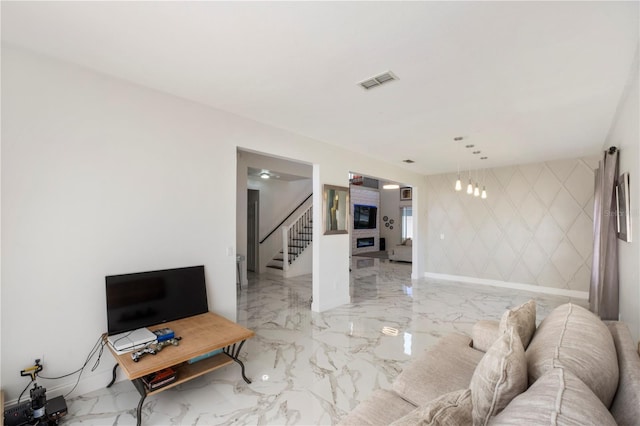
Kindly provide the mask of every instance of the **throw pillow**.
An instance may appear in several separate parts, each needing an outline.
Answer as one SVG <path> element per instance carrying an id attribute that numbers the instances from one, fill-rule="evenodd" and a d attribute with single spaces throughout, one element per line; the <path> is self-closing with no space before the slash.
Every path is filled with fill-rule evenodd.
<path id="1" fill-rule="evenodd" d="M 527 302 L 517 307 L 507 310 L 503 315 L 499 324 L 499 330 L 500 334 L 504 333 L 509 327 L 514 327 L 518 333 L 523 345 L 526 351 L 536 329 L 536 301 L 532 299 Z"/>
<path id="2" fill-rule="evenodd" d="M 425 405 L 417 408 L 408 414 L 392 423 L 391 426 L 437 426 L 460 425 L 470 425 L 472 422 L 472 413 L 471 390 L 465 389 L 445 394 Z"/>
<path id="3" fill-rule="evenodd" d="M 486 425 L 491 417 L 497 414 L 504 409 L 514 397 L 526 390 L 527 386 L 527 376 L 525 352 L 518 334 L 512 326 L 494 342 L 478 364 L 471 379 L 470 386 L 473 407 L 472 412 L 474 425 Z"/>
<path id="4" fill-rule="evenodd" d="M 530 385 L 553 367 L 561 367 L 572 372 L 590 388 L 608 409 L 618 388 L 619 371 L 617 353 L 612 336 L 607 327 L 598 317 L 586 309 L 574 304 L 568 303 L 553 310 L 540 324 L 526 352 Z"/>
<path id="5" fill-rule="evenodd" d="M 575 375 L 571 371 L 560 368 L 555 368 L 550 370 L 540 378 L 525 392 L 518 396 L 499 414 L 490 420 L 489 425 L 531 425 L 535 424 L 558 425 L 588 425 L 611 426 L 616 425 L 614 418 L 594 393 Z"/>

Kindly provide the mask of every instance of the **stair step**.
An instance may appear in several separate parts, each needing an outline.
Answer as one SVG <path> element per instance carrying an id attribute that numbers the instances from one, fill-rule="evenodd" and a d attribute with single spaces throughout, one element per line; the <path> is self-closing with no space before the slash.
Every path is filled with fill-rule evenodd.
<path id="1" fill-rule="evenodd" d="M 270 268 L 281 270 L 283 270 L 283 267 L 282 266 L 272 265 L 268 264 L 267 267 Z"/>

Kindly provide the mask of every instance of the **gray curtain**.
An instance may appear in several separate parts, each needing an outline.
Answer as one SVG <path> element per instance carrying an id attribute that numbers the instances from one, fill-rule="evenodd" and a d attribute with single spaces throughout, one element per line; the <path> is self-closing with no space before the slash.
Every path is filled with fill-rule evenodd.
<path id="1" fill-rule="evenodd" d="M 617 240 L 616 232 L 617 228 L 616 215 L 617 209 L 615 191 L 618 173 L 618 158 L 619 152 L 615 147 L 611 147 L 604 155 L 595 174 L 594 227 L 594 237 L 593 262 L 589 296 L 590 310 L 604 320 L 619 320 L 619 294 Z"/>

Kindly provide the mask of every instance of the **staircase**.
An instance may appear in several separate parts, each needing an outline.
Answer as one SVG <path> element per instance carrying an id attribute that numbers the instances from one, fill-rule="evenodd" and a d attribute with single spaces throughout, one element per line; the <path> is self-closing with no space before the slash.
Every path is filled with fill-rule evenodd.
<path id="1" fill-rule="evenodd" d="M 313 223 L 312 210 L 312 204 L 290 225 L 281 227 L 282 235 L 282 249 L 267 263 L 267 267 L 280 270 L 287 271 L 289 267 L 302 253 L 312 242 L 312 227 Z M 284 253 L 287 253 L 286 262 Z"/>

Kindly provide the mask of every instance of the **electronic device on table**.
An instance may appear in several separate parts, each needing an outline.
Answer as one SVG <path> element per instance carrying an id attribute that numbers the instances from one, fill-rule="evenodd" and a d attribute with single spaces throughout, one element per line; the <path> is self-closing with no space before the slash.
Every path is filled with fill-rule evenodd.
<path id="1" fill-rule="evenodd" d="M 353 221 L 354 219 L 354 229 L 375 229 L 377 226 L 377 206 L 362 205 L 356 204 L 354 206 Z"/>
<path id="2" fill-rule="evenodd" d="M 204 265 L 190 267 L 105 276 L 108 336 L 114 335 L 131 331 L 208 312 L 208 307 L 205 278 Z"/>
<path id="3" fill-rule="evenodd" d="M 143 349 L 136 351 L 131 354 L 132 360 L 137 363 L 142 357 L 148 354 L 154 355 L 162 350 L 163 347 L 170 345 L 179 346 L 179 341 L 183 338 L 179 337 L 175 337 L 163 340 L 162 342 L 158 342 L 154 344 L 149 344 Z"/>
<path id="4" fill-rule="evenodd" d="M 142 328 L 109 336 L 108 336 L 107 340 L 112 347 L 118 352 L 127 352 L 144 346 L 156 340 L 157 336 L 146 328 Z"/>
<path id="5" fill-rule="evenodd" d="M 37 373 L 43 369 L 39 359 L 37 359 L 34 366 L 28 368 L 20 372 L 21 376 L 30 376 L 34 383 L 33 387 L 30 391 L 30 396 L 31 400 L 15 404 L 4 410 L 4 426 L 37 425 L 57 425 L 60 418 L 67 414 L 67 407 L 63 395 L 47 400 L 46 393 L 46 389 L 38 385 L 35 381 Z"/>

